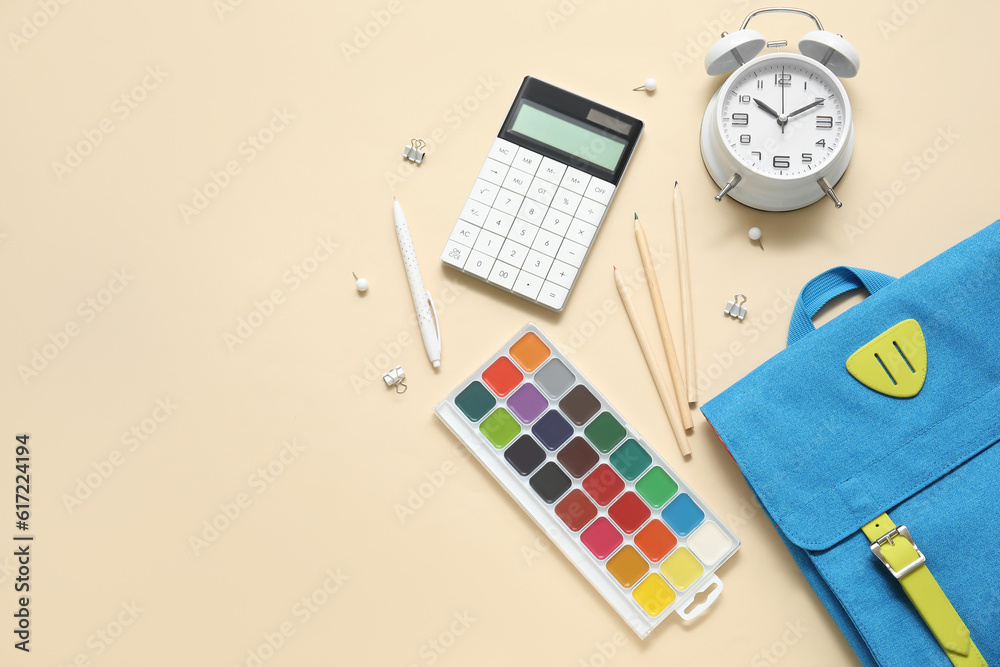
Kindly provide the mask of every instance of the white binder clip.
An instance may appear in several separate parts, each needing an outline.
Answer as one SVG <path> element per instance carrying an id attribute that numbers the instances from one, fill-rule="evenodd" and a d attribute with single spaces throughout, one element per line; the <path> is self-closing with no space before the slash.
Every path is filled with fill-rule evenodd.
<path id="1" fill-rule="evenodd" d="M 388 387 L 395 386 L 397 394 L 405 393 L 407 386 L 404 381 L 406 377 L 405 372 L 401 365 L 397 365 L 396 367 L 390 370 L 383 375 L 383 379 Z"/>
<path id="2" fill-rule="evenodd" d="M 421 150 L 426 146 L 426 142 L 421 139 L 417 138 L 411 140 L 411 143 L 404 148 L 403 157 L 420 165 L 425 155 L 425 151 Z"/>
<path id="3" fill-rule="evenodd" d="M 744 320 L 747 310 L 744 305 L 747 301 L 747 297 L 740 293 L 735 295 L 733 300 L 728 301 L 724 310 L 724 313 L 740 320 Z"/>

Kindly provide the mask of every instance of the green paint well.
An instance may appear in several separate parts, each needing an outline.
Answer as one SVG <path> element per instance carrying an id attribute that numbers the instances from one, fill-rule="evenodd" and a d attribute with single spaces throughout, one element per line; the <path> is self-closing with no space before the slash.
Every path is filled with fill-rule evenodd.
<path id="1" fill-rule="evenodd" d="M 480 425 L 480 430 L 493 446 L 498 449 L 503 449 L 519 434 L 521 429 L 520 425 L 506 409 L 501 407 L 488 416 Z"/>
<path id="2" fill-rule="evenodd" d="M 626 435 L 626 430 L 616 418 L 608 412 L 603 412 L 590 423 L 585 430 L 586 437 L 600 452 L 606 453 L 612 450 Z"/>
<path id="3" fill-rule="evenodd" d="M 677 493 L 678 485 L 661 467 L 656 466 L 644 475 L 635 485 L 635 491 L 655 509 L 660 509 L 672 497 Z"/>
<path id="4" fill-rule="evenodd" d="M 651 463 L 652 459 L 642 446 L 633 439 L 629 439 L 610 456 L 610 463 L 626 480 L 631 481 L 636 479 Z"/>
<path id="5" fill-rule="evenodd" d="M 496 400 L 492 394 L 486 389 L 482 383 L 474 381 L 455 397 L 455 405 L 473 422 L 477 422 L 485 416 L 496 404 Z"/>

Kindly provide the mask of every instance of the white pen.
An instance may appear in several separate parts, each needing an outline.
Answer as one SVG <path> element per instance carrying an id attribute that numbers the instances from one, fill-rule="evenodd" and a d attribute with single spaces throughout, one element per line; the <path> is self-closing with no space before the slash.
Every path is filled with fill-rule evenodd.
<path id="1" fill-rule="evenodd" d="M 435 368 L 440 367 L 442 344 L 439 324 L 431 295 L 424 287 L 408 224 L 399 202 L 393 197 L 393 213 L 396 233 L 417 316 L 419 327 L 429 359 Z"/>

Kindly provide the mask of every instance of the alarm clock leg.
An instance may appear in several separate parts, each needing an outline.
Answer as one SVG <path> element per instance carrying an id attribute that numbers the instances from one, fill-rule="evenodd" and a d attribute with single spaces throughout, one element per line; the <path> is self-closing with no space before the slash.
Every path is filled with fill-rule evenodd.
<path id="1" fill-rule="evenodd" d="M 826 195 L 830 197 L 837 209 L 842 208 L 842 203 L 836 195 L 832 187 L 826 178 L 822 177 L 817 181 L 820 187 Z"/>
<path id="2" fill-rule="evenodd" d="M 738 174 L 734 174 L 725 185 L 718 195 L 714 196 L 717 202 L 721 202 L 722 198 L 728 194 L 743 178 Z"/>

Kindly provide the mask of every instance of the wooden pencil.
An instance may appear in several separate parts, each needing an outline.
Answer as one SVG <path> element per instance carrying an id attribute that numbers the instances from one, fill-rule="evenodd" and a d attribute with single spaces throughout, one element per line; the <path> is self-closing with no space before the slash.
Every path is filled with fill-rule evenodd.
<path id="1" fill-rule="evenodd" d="M 676 400 L 683 427 L 686 430 L 693 429 L 693 423 L 683 374 L 677 355 L 662 297 L 646 234 L 636 213 L 634 223 L 636 240 L 645 272 L 651 298 L 666 358 Z"/>
<path id="2" fill-rule="evenodd" d="M 691 452 L 676 405 L 675 397 L 671 395 L 671 388 L 664 378 L 656 362 L 653 352 L 634 307 L 631 297 L 619 271 L 614 266 L 614 277 L 617 288 L 651 375 L 658 394 L 666 413 L 679 449 L 683 456 L 690 456 Z"/>
<path id="3" fill-rule="evenodd" d="M 683 336 L 685 353 L 686 371 L 687 399 L 689 403 L 697 403 L 697 392 L 696 363 L 694 345 L 693 317 L 691 299 L 690 271 L 683 202 L 677 181 L 675 181 L 673 197 L 673 205 L 681 298 Z"/>

